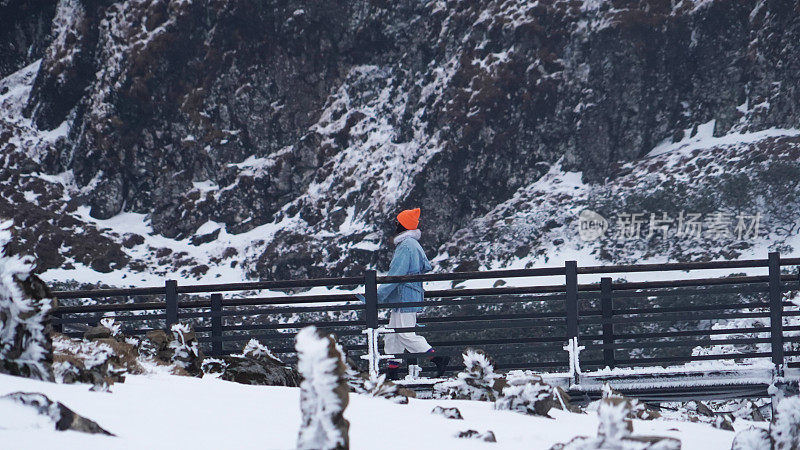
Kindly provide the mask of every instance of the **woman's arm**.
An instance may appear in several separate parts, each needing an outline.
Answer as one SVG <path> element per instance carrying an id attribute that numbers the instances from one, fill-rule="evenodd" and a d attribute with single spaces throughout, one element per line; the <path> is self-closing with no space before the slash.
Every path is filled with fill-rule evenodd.
<path id="1" fill-rule="evenodd" d="M 410 263 L 410 256 L 407 250 L 403 247 L 397 249 L 390 264 L 390 267 L 387 276 L 400 276 L 408 274 Z M 383 303 L 386 298 L 396 289 L 399 287 L 399 283 L 387 283 L 379 285 L 377 295 L 378 299 L 378 303 Z"/>

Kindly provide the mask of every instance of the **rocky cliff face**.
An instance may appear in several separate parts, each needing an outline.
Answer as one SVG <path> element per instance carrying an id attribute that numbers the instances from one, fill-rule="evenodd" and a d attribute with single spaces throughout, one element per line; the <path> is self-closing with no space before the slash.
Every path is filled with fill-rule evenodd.
<path id="1" fill-rule="evenodd" d="M 616 207 L 673 212 L 693 205 L 681 191 L 702 184 L 714 199 L 702 212 L 759 209 L 758 201 L 743 205 L 713 193 L 723 174 L 703 169 L 679 172 L 686 159 L 652 164 L 653 148 L 727 149 L 713 152 L 716 170 L 750 179 L 777 163 L 791 180 L 796 169 L 794 128 L 800 126 L 800 6 L 791 0 L 489 1 L 384 1 L 324 2 L 193 0 L 61 0 L 53 10 L 49 36 L 34 25 L 49 16 L 45 5 L 37 15 L 11 15 L 6 19 L 23 42 L 37 42 L 27 54 L 0 52 L 1 66 L 18 68 L 38 57 L 42 61 L 0 82 L 0 98 L 4 111 L 0 149 L 5 160 L 3 214 L 26 210 L 17 220 L 19 248 L 36 248 L 42 269 L 83 264 L 97 271 L 179 269 L 188 277 L 216 276 L 233 267 L 241 277 L 289 277 L 358 272 L 365 264 L 385 267 L 390 254 L 375 250 L 386 244 L 391 214 L 404 206 L 422 206 L 426 248 L 450 268 L 538 261 L 573 235 L 578 209 L 591 206 L 607 215 Z M 680 259 L 725 255 L 726 243 L 711 242 L 709 252 L 660 247 L 636 252 L 612 239 L 590 246 L 596 258 L 613 260 L 658 256 Z M 794 222 L 782 211 L 763 208 L 771 242 L 784 243 Z M 147 227 L 112 227 L 121 212 L 143 213 Z M 730 165 L 738 137 L 748 136 L 746 157 Z M 664 190 L 662 201 L 637 202 L 643 185 L 648 192 Z M 81 249 L 80 242 L 93 235 L 103 249 Z M 778 195 L 793 206 L 797 183 Z M 755 181 L 762 203 L 775 200 Z M 570 193 L 549 182 L 569 178 Z M 756 244 L 737 242 L 739 253 Z M 756 133 L 775 128 L 768 137 Z"/>

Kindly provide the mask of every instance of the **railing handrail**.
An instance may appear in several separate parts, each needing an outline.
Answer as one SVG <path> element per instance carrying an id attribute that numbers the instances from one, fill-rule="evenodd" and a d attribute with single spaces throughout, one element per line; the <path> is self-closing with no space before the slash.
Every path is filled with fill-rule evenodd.
<path id="1" fill-rule="evenodd" d="M 619 342 L 631 338 L 630 332 L 614 329 L 614 325 L 647 324 L 684 320 L 690 322 L 737 318 L 769 318 L 768 338 L 760 336 L 735 340 L 739 343 L 770 344 L 770 351 L 699 356 L 694 359 L 770 357 L 779 377 L 786 357 L 795 352 L 784 352 L 783 342 L 793 342 L 794 337 L 784 337 L 783 317 L 799 315 L 792 311 L 784 312 L 783 293 L 800 288 L 800 273 L 781 273 L 781 266 L 800 265 L 800 258 L 780 258 L 779 253 L 773 252 L 765 259 L 655 264 L 635 264 L 579 267 L 576 261 L 566 261 L 563 266 L 535 268 L 424 274 L 400 276 L 377 276 L 376 270 L 366 270 L 364 276 L 213 284 L 180 285 L 174 280 L 166 280 L 163 287 L 59 291 L 53 293 L 56 298 L 90 298 L 141 295 L 153 296 L 140 303 L 118 303 L 80 306 L 55 306 L 55 324 L 74 324 L 80 322 L 64 314 L 88 314 L 89 324 L 99 320 L 99 313 L 118 311 L 143 311 L 142 320 L 164 320 L 167 329 L 181 318 L 209 318 L 211 326 L 199 324 L 194 331 L 211 334 L 204 342 L 211 342 L 213 355 L 223 353 L 223 343 L 258 337 L 282 339 L 296 332 L 288 330 L 310 325 L 333 329 L 343 337 L 373 332 L 368 342 L 377 342 L 377 334 L 388 322 L 378 314 L 381 310 L 411 306 L 486 305 L 527 301 L 552 302 L 551 310 L 497 311 L 487 314 L 466 309 L 464 315 L 421 317 L 416 327 L 396 328 L 389 332 L 420 331 L 439 332 L 534 328 L 545 328 L 568 341 L 572 352 L 579 352 L 578 340 L 587 341 L 589 349 L 602 351 L 602 360 L 582 361 L 585 366 L 603 365 L 609 367 L 634 360 L 615 357 L 614 350 L 624 350 L 636 345 L 649 349 L 682 347 L 693 342 L 721 342 L 710 337 L 716 332 L 711 330 L 646 334 L 651 337 L 698 336 L 693 340 L 662 342 Z M 378 304 L 377 288 L 380 283 L 480 280 L 556 276 L 556 280 L 473 287 L 426 290 L 426 297 L 439 300 L 429 301 Z M 769 301 L 704 305 L 644 307 L 614 306 L 614 301 L 641 297 L 729 293 L 766 293 Z M 729 272 L 701 278 L 670 277 L 666 280 L 613 282 L 611 274 L 746 268 L 767 268 L 765 275 L 735 275 Z M 320 312 L 326 319 L 315 316 L 300 316 L 287 322 L 281 319 L 224 325 L 223 317 Z M 333 291 L 291 294 L 293 288 L 363 286 L 365 302 L 359 301 L 357 291 Z M 267 290 L 288 290 L 282 294 L 222 299 L 222 292 Z M 692 359 L 672 355 L 641 360 L 651 363 Z M 580 384 L 580 373 L 571 357 L 572 382 Z M 579 276 L 604 274 L 598 281 L 579 283 Z M 514 347 L 516 343 L 500 352 L 527 353 L 530 349 Z M 122 322 L 135 321 L 138 314 L 120 315 Z M 181 298 L 178 294 L 209 294 L 209 296 Z M 336 316 L 330 314 L 336 311 L 351 311 L 357 314 Z M 376 367 L 380 357 L 372 355 L 370 365 Z M 558 363 L 537 361 L 530 364 L 542 366 Z M 150 330 L 135 328 L 136 335 Z M 581 306 L 581 300 L 598 301 Z M 600 339 L 590 333 L 601 331 Z M 255 332 L 260 334 L 234 334 L 238 332 Z M 400 358 L 409 358 L 414 355 L 395 355 Z M 147 310 L 160 310 L 164 313 L 152 313 Z M 447 298 L 462 298 L 454 302 Z"/>
<path id="2" fill-rule="evenodd" d="M 364 285 L 364 277 L 338 277 L 301 279 L 190 285 L 178 285 L 177 290 L 178 294 L 278 289 L 356 285 Z M 703 262 L 685 262 L 654 264 L 636 264 L 588 266 L 577 266 L 578 275 L 644 272 L 679 271 L 740 268 L 768 267 L 768 259 L 750 259 L 748 260 L 722 260 Z M 466 280 L 552 276 L 563 276 L 566 270 L 562 266 L 522 269 L 511 269 L 438 273 L 398 276 L 376 276 L 377 283 L 451 281 Z M 165 286 L 149 287 L 93 289 L 69 291 L 53 291 L 52 296 L 61 299 L 90 298 L 101 298 L 132 295 L 165 295 Z M 800 258 L 780 258 L 780 266 L 800 265 Z"/>

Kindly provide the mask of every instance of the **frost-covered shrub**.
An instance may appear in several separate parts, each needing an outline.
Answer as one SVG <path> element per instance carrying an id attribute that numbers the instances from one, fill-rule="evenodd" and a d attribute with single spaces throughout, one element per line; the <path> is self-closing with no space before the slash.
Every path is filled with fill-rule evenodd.
<path id="1" fill-rule="evenodd" d="M 395 384 L 387 380 L 385 374 L 382 374 L 376 377 L 371 375 L 364 379 L 363 388 L 363 394 L 369 395 L 373 397 L 385 398 L 399 404 L 408 404 L 408 397 L 400 392 L 400 388 Z"/>
<path id="2" fill-rule="evenodd" d="M 770 435 L 772 439 L 775 450 L 793 450 L 800 449 L 800 397 L 791 397 L 783 399 L 777 404 L 773 420 L 770 426 Z"/>
<path id="3" fill-rule="evenodd" d="M 614 441 L 631 435 L 633 430 L 631 421 L 628 417 L 630 412 L 630 404 L 623 399 L 612 397 L 601 399 L 598 410 L 598 416 L 599 422 L 597 434 L 599 438 Z"/>
<path id="4" fill-rule="evenodd" d="M 626 397 L 620 393 L 612 389 L 609 384 L 604 384 L 602 391 L 602 399 L 618 399 L 626 403 L 629 411 L 629 418 L 631 419 L 650 420 L 661 417 L 661 414 L 656 410 L 649 407 L 645 404 L 634 398 Z M 587 408 L 587 410 L 596 410 L 600 403 L 599 402 L 591 404 Z"/>
<path id="5" fill-rule="evenodd" d="M 750 427 L 737 433 L 732 444 L 731 450 L 772 450 L 769 432 L 764 429 Z"/>
<path id="6" fill-rule="evenodd" d="M 298 369 L 303 379 L 301 383 L 300 405 L 302 421 L 298 436 L 297 448 L 301 450 L 349 449 L 349 422 L 344 418 L 343 414 L 349 400 L 345 366 L 341 355 L 332 336 L 323 334 L 314 325 L 303 329 L 297 335 L 296 348 L 298 355 Z"/>
<path id="7" fill-rule="evenodd" d="M 654 436 L 632 436 L 633 427 L 630 418 L 630 404 L 623 397 L 606 397 L 599 402 L 597 414 L 599 422 L 597 437 L 576 437 L 567 443 L 554 445 L 550 450 L 642 450 L 646 449 L 671 450 L 680 450 L 681 444 L 679 440 L 673 438 Z"/>
<path id="8" fill-rule="evenodd" d="M 117 337 L 121 335 L 121 325 L 115 321 L 114 317 L 105 317 L 100 320 L 100 324 L 106 328 L 110 331 L 112 336 Z"/>
<path id="9" fill-rule="evenodd" d="M 283 362 L 272 353 L 268 348 L 268 347 L 262 344 L 257 339 L 250 339 L 243 349 L 242 355 L 260 360 L 267 360 L 276 364 L 283 364 Z"/>
<path id="10" fill-rule="evenodd" d="M 753 428 L 741 431 L 736 435 L 731 450 L 793 450 L 800 449 L 800 397 L 789 397 L 778 400 L 774 398 L 775 408 L 773 419 L 768 430 Z"/>
<path id="11" fill-rule="evenodd" d="M 169 343 L 169 347 L 172 351 L 171 361 L 177 366 L 185 370 L 191 374 L 198 375 L 202 374 L 202 367 L 203 356 L 194 332 L 190 326 L 186 324 L 178 323 L 171 326 L 171 331 L 174 338 Z"/>
<path id="12" fill-rule="evenodd" d="M 31 272 L 33 266 L 32 259 L 7 256 L 0 252 L 0 372 L 44 380 L 52 380 L 52 347 L 48 315 L 52 306 L 49 291 L 44 283 Z M 6 222 L 0 225 L 0 250 L 4 251 L 5 246 L 10 240 L 11 236 L 8 230 L 12 223 Z"/>
<path id="13" fill-rule="evenodd" d="M 136 347 L 126 342 L 108 338 L 89 341 L 81 339 L 72 339 L 62 335 L 56 335 L 53 340 L 53 369 L 56 381 L 60 383 L 89 383 L 93 385 L 93 390 L 108 390 L 109 385 L 123 381 L 126 373 L 140 373 L 144 371 L 138 360 L 139 355 Z"/>
<path id="14" fill-rule="evenodd" d="M 546 416 L 549 411 L 553 406 L 554 400 L 553 388 L 542 382 L 540 379 L 523 384 L 507 386 L 502 390 L 502 394 L 495 403 L 495 409 L 502 410 L 510 410 L 532 415 Z"/>
<path id="15" fill-rule="evenodd" d="M 456 380 L 435 384 L 434 389 L 435 394 L 442 398 L 494 401 L 498 398 L 498 381 L 502 377 L 494 372 L 494 364 L 490 357 L 481 350 L 467 349 L 462 353 L 465 369 L 457 375 Z"/>

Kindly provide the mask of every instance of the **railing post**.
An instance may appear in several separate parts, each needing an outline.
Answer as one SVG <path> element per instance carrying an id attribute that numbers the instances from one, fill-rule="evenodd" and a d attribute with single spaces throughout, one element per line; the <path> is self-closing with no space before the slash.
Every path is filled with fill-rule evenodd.
<path id="1" fill-rule="evenodd" d="M 370 328 L 374 329 L 378 328 L 377 288 L 377 280 L 376 282 L 377 272 L 374 270 L 366 270 L 364 275 L 365 281 L 365 320 L 366 328 Z"/>
<path id="2" fill-rule="evenodd" d="M 577 261 L 565 261 L 566 288 L 566 312 L 567 338 L 578 338 L 578 310 L 577 275 Z"/>
<path id="3" fill-rule="evenodd" d="M 614 346 L 613 313 L 612 288 L 612 279 L 609 277 L 603 277 L 601 280 L 601 307 L 603 322 L 602 328 L 603 346 L 603 356 L 604 364 L 610 368 L 615 368 Z"/>
<path id="4" fill-rule="evenodd" d="M 57 297 L 54 297 L 53 302 L 53 309 L 50 315 L 51 319 L 51 325 L 54 332 L 63 333 L 63 324 L 60 319 L 63 319 L 63 314 L 58 311 L 59 302 Z M 55 322 L 58 321 L 58 323 Z"/>
<path id="5" fill-rule="evenodd" d="M 218 356 L 222 354 L 222 340 L 221 342 L 222 334 L 222 295 L 218 293 L 211 294 L 211 340 L 212 344 L 211 355 Z"/>
<path id="6" fill-rule="evenodd" d="M 374 270 L 366 270 L 364 275 L 365 293 L 365 326 L 366 330 L 368 351 L 366 356 L 368 359 L 370 376 L 377 377 L 379 372 L 379 364 L 380 356 L 378 348 L 378 338 L 379 334 L 376 331 L 378 327 L 377 288 L 377 272 Z"/>
<path id="7" fill-rule="evenodd" d="M 575 385 L 580 383 L 579 375 L 581 371 L 579 365 L 578 346 L 578 303 L 577 280 L 577 261 L 566 261 L 565 266 L 566 320 L 566 329 L 567 339 L 569 340 L 568 347 L 564 347 L 570 352 L 570 371 L 573 377 L 572 381 Z"/>
<path id="8" fill-rule="evenodd" d="M 177 285 L 177 281 L 173 280 L 166 280 L 165 284 L 166 318 L 166 327 L 168 331 L 173 324 L 178 323 L 178 306 Z"/>
<path id="9" fill-rule="evenodd" d="M 784 353 L 783 326 L 782 322 L 783 312 L 780 273 L 780 256 L 779 252 L 770 252 L 768 256 L 769 286 L 770 322 L 771 347 L 772 361 L 776 368 L 777 376 L 782 376 L 784 360 Z"/>

